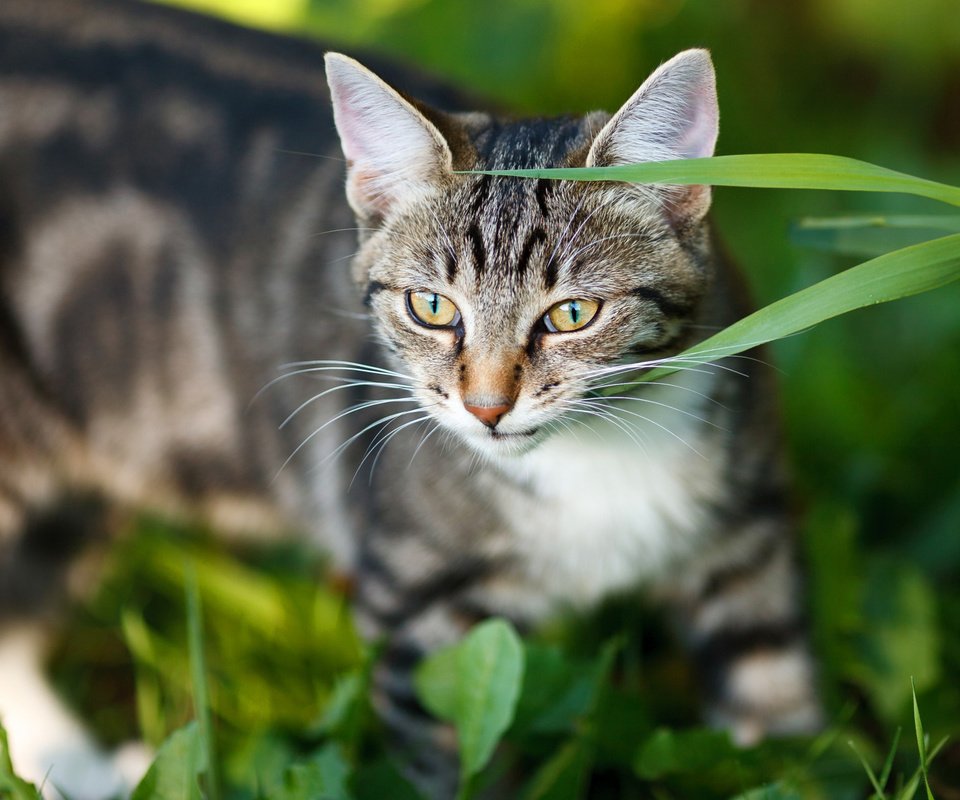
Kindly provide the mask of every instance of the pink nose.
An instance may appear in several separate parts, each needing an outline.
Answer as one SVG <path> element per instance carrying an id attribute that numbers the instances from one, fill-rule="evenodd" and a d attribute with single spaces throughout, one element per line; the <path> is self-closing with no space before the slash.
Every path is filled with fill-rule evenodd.
<path id="1" fill-rule="evenodd" d="M 494 428 L 502 417 L 511 410 L 512 404 L 506 404 L 490 406 L 482 406 L 472 405 L 465 402 L 464 405 L 465 409 L 490 428 Z"/>

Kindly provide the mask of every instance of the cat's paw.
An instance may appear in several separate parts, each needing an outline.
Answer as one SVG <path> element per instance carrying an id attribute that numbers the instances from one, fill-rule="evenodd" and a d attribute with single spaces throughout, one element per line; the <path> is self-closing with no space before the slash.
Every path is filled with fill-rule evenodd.
<path id="1" fill-rule="evenodd" d="M 824 712 L 817 692 L 813 666 L 808 653 L 800 649 L 788 649 L 783 651 L 755 653 L 741 658 L 730 667 L 724 699 L 713 706 L 708 715 L 712 725 L 729 730 L 734 741 L 744 747 L 755 745 L 768 736 L 781 736 L 813 734 L 824 727 Z"/>
<path id="2" fill-rule="evenodd" d="M 25 777 L 35 782 L 46 800 L 61 800 L 65 797 L 75 800 L 111 800 L 128 797 L 139 782 L 151 761 L 149 749 L 138 743 L 129 743 L 110 753 L 104 751 L 87 737 L 44 752 L 42 759 L 31 764 L 25 764 L 22 770 Z"/>

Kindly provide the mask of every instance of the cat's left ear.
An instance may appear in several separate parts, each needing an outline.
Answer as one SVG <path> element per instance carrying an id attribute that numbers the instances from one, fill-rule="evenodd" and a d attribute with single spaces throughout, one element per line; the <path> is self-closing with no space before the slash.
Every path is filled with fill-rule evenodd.
<path id="1" fill-rule="evenodd" d="M 391 210 L 404 203 L 417 201 L 434 192 L 452 169 L 452 155 L 447 142 L 433 124 L 407 100 L 376 75 L 353 59 L 337 53 L 328 53 L 325 58 L 327 77 L 336 125 L 347 162 L 347 199 L 361 218 L 370 219 L 382 218 Z"/>
<path id="2" fill-rule="evenodd" d="M 586 166 L 595 167 L 686 158 L 712 157 L 718 133 L 719 114 L 714 70 L 708 50 L 693 49 L 682 52 L 659 67 L 607 123 L 595 138 L 587 157 Z M 665 208 L 672 222 L 677 225 L 695 223 L 705 215 L 710 205 L 710 186 L 686 186 L 671 188 L 665 195 Z"/>

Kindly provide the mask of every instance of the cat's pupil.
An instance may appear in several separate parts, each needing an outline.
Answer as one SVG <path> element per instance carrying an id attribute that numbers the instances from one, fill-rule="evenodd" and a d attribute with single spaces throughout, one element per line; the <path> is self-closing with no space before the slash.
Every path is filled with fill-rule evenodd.
<path id="1" fill-rule="evenodd" d="M 578 301 L 574 301 L 569 304 L 569 314 L 571 321 L 575 324 L 579 322 L 580 316 L 580 307 Z"/>
<path id="2" fill-rule="evenodd" d="M 439 295 L 435 293 L 431 295 L 429 303 L 432 312 L 435 316 L 438 312 L 439 306 Z"/>

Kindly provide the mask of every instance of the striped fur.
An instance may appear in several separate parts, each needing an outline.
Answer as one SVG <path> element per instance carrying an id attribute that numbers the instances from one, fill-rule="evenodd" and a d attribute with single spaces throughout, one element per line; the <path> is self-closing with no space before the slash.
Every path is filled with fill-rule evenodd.
<path id="1" fill-rule="evenodd" d="M 710 717 L 744 740 L 816 727 L 819 716 L 804 625 L 771 378 L 763 362 L 748 360 L 681 373 L 629 400 L 600 401 L 587 393 L 601 383 L 616 383 L 623 363 L 670 356 L 749 310 L 736 273 L 720 256 L 704 219 L 710 192 L 509 179 L 454 173 L 463 169 L 559 166 L 694 154 L 665 139 L 646 149 L 636 130 L 666 131 L 648 106 L 681 130 L 712 94 L 712 70 L 704 53 L 688 54 L 659 71 L 618 114 L 518 121 L 458 110 L 456 96 L 410 75 L 395 81 L 445 112 L 408 100 L 347 58 L 332 61 L 333 100 L 348 162 L 349 208 L 321 50 L 311 44 L 259 34 L 165 9 L 111 0 L 47 0 L 0 8 L 0 637 L 55 606 L 58 589 L 43 598 L 15 588 L 67 583 L 83 534 L 51 503 L 144 505 L 204 519 L 229 532 L 303 529 L 357 578 L 357 618 L 368 635 L 390 639 L 378 676 L 381 712 L 417 753 L 410 766 L 434 797 L 450 794 L 449 736 L 429 723 L 412 694 L 409 672 L 424 653 L 454 640 L 478 618 L 501 613 L 526 629 L 564 608 L 588 609 L 609 593 L 644 586 L 666 603 L 703 670 Z M 411 318 L 405 295 L 409 290 L 437 291 L 455 301 L 463 318 L 458 329 L 426 329 Z M 553 303 L 582 296 L 602 302 L 597 318 L 580 332 L 551 335 L 541 320 Z M 502 405 L 510 408 L 492 428 L 468 409 Z M 694 131 L 697 146 L 714 147 L 708 131 Z"/>

